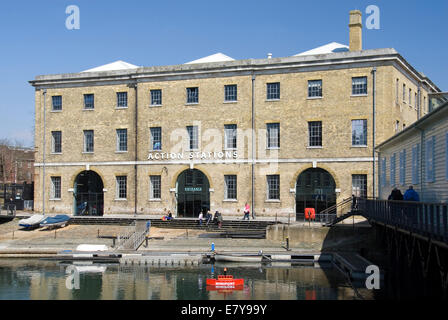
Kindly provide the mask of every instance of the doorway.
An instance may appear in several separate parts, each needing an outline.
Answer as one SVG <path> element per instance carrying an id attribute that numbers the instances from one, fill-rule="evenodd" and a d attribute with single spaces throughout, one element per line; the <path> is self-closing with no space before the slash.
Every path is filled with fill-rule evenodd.
<path id="1" fill-rule="evenodd" d="M 210 201 L 209 182 L 207 177 L 200 170 L 194 169 L 186 170 L 179 175 L 176 186 L 177 192 L 177 213 L 178 217 L 183 217 L 194 218 L 198 217 L 200 212 L 206 213 L 210 208 Z"/>
<path id="2" fill-rule="evenodd" d="M 319 168 L 310 168 L 301 173 L 297 179 L 296 190 L 296 210 L 297 218 L 303 218 L 304 216 L 305 208 L 314 208 L 317 214 L 326 209 L 336 204 L 336 184 L 334 179 L 330 173 L 323 169 Z"/>
<path id="3" fill-rule="evenodd" d="M 104 185 L 100 176 L 95 171 L 83 171 L 76 177 L 74 185 L 74 208 L 75 216 L 103 216 L 104 212 Z"/>

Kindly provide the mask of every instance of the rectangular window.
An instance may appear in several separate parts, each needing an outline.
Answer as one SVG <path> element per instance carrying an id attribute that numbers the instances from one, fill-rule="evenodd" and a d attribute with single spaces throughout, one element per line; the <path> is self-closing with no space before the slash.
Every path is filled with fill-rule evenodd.
<path id="1" fill-rule="evenodd" d="M 270 149 L 276 149 L 280 148 L 280 124 L 278 123 L 268 123 L 267 126 L 267 148 Z"/>
<path id="2" fill-rule="evenodd" d="M 157 175 L 153 176 L 150 176 L 150 200 L 157 200 L 161 199 L 161 176 Z"/>
<path id="3" fill-rule="evenodd" d="M 409 94 L 408 101 L 410 107 L 412 104 L 412 91 L 413 90 L 409 89 Z"/>
<path id="4" fill-rule="evenodd" d="M 278 175 L 268 175 L 267 178 L 267 199 L 270 200 L 279 200 L 280 198 L 280 183 L 279 185 L 280 176 Z"/>
<path id="5" fill-rule="evenodd" d="M 445 154 L 445 159 L 446 169 L 445 167 L 446 173 L 446 180 L 448 180 L 448 131 L 446 134 L 445 149 L 446 147 Z"/>
<path id="6" fill-rule="evenodd" d="M 117 142 L 117 151 L 120 152 L 126 152 L 127 150 L 127 129 L 118 129 L 116 130 Z"/>
<path id="7" fill-rule="evenodd" d="M 420 145 L 418 144 L 412 148 L 412 184 L 417 185 L 415 184 L 419 184 L 419 175 L 420 149 Z"/>
<path id="8" fill-rule="evenodd" d="M 52 134 L 52 153 L 62 153 L 62 132 L 60 131 L 53 131 Z"/>
<path id="9" fill-rule="evenodd" d="M 51 177 L 51 193 L 50 198 L 54 200 L 60 200 L 61 198 L 61 177 Z"/>
<path id="10" fill-rule="evenodd" d="M 116 176 L 116 199 L 127 199 L 127 176 Z"/>
<path id="11" fill-rule="evenodd" d="M 55 111 L 61 111 L 62 109 L 62 96 L 52 96 L 52 110 Z"/>
<path id="12" fill-rule="evenodd" d="M 367 175 L 363 174 L 354 174 L 356 175 L 352 175 L 352 194 L 358 197 L 366 198 L 367 196 Z"/>
<path id="13" fill-rule="evenodd" d="M 432 137 L 426 141 L 425 146 L 425 162 L 426 182 L 434 182 L 435 180 L 434 154 L 435 140 L 435 136 Z"/>
<path id="14" fill-rule="evenodd" d="M 151 107 L 152 106 L 161 106 L 162 104 L 162 90 L 158 89 L 156 90 L 150 90 Z"/>
<path id="15" fill-rule="evenodd" d="M 190 88 L 187 88 L 187 104 L 194 104 L 198 103 L 198 87 L 194 87 Z"/>
<path id="16" fill-rule="evenodd" d="M 89 110 L 94 109 L 94 94 L 84 94 L 84 109 L 85 109 Z"/>
<path id="17" fill-rule="evenodd" d="M 127 92 L 117 92 L 117 108 L 127 108 L 128 106 L 127 96 Z"/>
<path id="18" fill-rule="evenodd" d="M 381 174 L 380 181 L 381 179 L 380 183 L 382 187 L 385 187 L 386 185 L 386 175 L 387 167 L 386 169 L 387 162 L 386 158 L 382 158 L 384 159 L 381 159 L 381 169 L 380 176 Z"/>
<path id="19" fill-rule="evenodd" d="M 225 125 L 225 129 L 224 127 L 225 133 L 225 149 L 228 149 L 233 150 L 237 149 L 237 125 L 235 124 L 231 124 L 229 125 Z"/>
<path id="20" fill-rule="evenodd" d="M 406 150 L 404 150 L 400 153 L 399 166 L 400 164 L 399 171 L 399 175 L 400 185 L 405 185 L 406 181 Z"/>
<path id="21" fill-rule="evenodd" d="M 280 83 L 278 82 L 274 83 L 267 83 L 267 100 L 279 100 L 280 98 Z"/>
<path id="22" fill-rule="evenodd" d="M 417 111 L 418 110 L 419 104 L 418 98 L 418 94 L 416 92 L 414 95 L 414 107 Z"/>
<path id="23" fill-rule="evenodd" d="M 352 120 L 352 146 L 367 146 L 367 120 Z"/>
<path id="24" fill-rule="evenodd" d="M 322 145 L 322 122 L 320 121 L 315 121 L 311 122 L 308 122 L 309 132 L 309 147 L 321 147 Z"/>
<path id="25" fill-rule="evenodd" d="M 403 90 L 402 94 L 403 102 L 406 103 L 406 84 L 403 84 Z"/>
<path id="26" fill-rule="evenodd" d="M 85 130 L 84 133 L 84 152 L 89 153 L 93 153 L 94 151 L 94 131 L 92 130 Z"/>
<path id="27" fill-rule="evenodd" d="M 225 85 L 225 102 L 232 102 L 237 101 L 237 85 Z"/>
<path id="28" fill-rule="evenodd" d="M 399 101 L 399 79 L 396 79 L 396 102 L 398 105 Z"/>
<path id="29" fill-rule="evenodd" d="M 394 154 L 391 156 L 390 163 L 390 184 L 393 188 L 396 184 L 396 154 Z"/>
<path id="30" fill-rule="evenodd" d="M 225 199 L 228 200 L 236 200 L 237 198 L 237 176 L 235 175 L 225 175 Z"/>
<path id="31" fill-rule="evenodd" d="M 162 150 L 162 132 L 161 127 L 154 127 L 150 128 L 150 144 L 152 149 L 150 150 Z"/>
<path id="32" fill-rule="evenodd" d="M 189 150 L 196 150 L 199 148 L 198 131 L 198 126 L 187 126 L 187 130 L 189 138 Z"/>
<path id="33" fill-rule="evenodd" d="M 308 82 L 308 97 L 311 98 L 318 97 L 322 97 L 322 80 L 311 80 L 309 81 Z"/>
<path id="34" fill-rule="evenodd" d="M 366 95 L 367 93 L 367 77 L 353 77 L 352 80 L 352 95 Z"/>

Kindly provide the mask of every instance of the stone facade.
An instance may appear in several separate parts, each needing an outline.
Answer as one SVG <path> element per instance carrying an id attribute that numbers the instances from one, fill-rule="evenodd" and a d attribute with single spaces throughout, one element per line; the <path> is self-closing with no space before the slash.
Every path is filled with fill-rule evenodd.
<path id="1" fill-rule="evenodd" d="M 74 185 L 78 174 L 86 170 L 96 172 L 101 178 L 104 185 L 104 214 L 130 213 L 145 214 L 162 214 L 168 209 L 177 214 L 177 179 L 184 170 L 198 169 L 208 178 L 210 186 L 210 210 L 219 210 L 226 216 L 242 217 L 244 204 L 249 203 L 258 216 L 275 216 L 296 218 L 296 183 L 300 174 L 310 168 L 321 168 L 330 173 L 336 183 L 337 203 L 352 195 L 352 175 L 367 175 L 367 195 L 373 196 L 373 82 L 372 69 L 376 67 L 375 96 L 376 120 L 375 133 L 376 145 L 393 136 L 404 125 L 410 125 L 427 112 L 422 103 L 428 93 L 438 91 L 437 87 L 415 70 L 394 49 L 381 49 L 313 56 L 295 57 L 132 69 L 132 70 L 63 75 L 40 76 L 30 83 L 36 88 L 36 130 L 35 211 L 43 210 L 43 171 L 45 166 L 45 207 L 48 212 L 75 214 Z M 352 120 L 367 120 L 367 145 L 361 147 L 352 145 Z M 266 149 L 266 129 L 268 123 L 280 123 L 280 148 Z M 322 121 L 322 147 L 309 147 L 309 121 Z M 224 125 L 237 124 L 237 150 L 224 150 Z M 267 175 L 280 175 L 279 199 L 267 200 Z M 225 200 L 225 175 L 237 175 L 237 199 Z M 186 126 L 199 126 L 199 146 L 190 159 L 189 141 Z M 352 95 L 352 77 L 367 77 L 367 94 Z M 150 129 L 160 126 L 162 134 L 162 150 L 151 151 Z M 161 177 L 161 198 L 150 199 L 150 179 L 151 175 Z M 322 97 L 314 98 L 307 97 L 309 80 L 322 80 Z M 116 129 L 127 129 L 127 152 L 117 152 Z M 117 199 L 116 176 L 127 176 L 127 194 L 125 199 Z M 94 153 L 84 153 L 84 130 L 94 130 Z M 52 153 L 52 131 L 62 131 L 62 153 Z M 280 99 L 267 100 L 267 83 L 280 83 Z M 61 196 L 57 199 L 51 199 L 51 177 L 61 177 Z M 237 85 L 237 101 L 224 102 L 224 89 L 226 85 Z M 197 104 L 186 104 L 186 88 L 199 87 L 199 100 Z M 162 90 L 162 105 L 151 107 L 150 90 Z M 117 108 L 117 92 L 127 92 L 128 104 L 126 108 Z M 84 94 L 94 94 L 94 110 L 84 110 Z M 52 111 L 52 96 L 62 96 L 62 111 Z M 407 101 L 411 89 L 411 105 L 402 99 L 403 82 L 405 86 Z M 46 137 L 45 160 L 43 150 L 43 133 Z M 252 163 L 254 163 L 254 179 L 252 184 Z M 46 105 L 45 125 L 42 116 Z"/>

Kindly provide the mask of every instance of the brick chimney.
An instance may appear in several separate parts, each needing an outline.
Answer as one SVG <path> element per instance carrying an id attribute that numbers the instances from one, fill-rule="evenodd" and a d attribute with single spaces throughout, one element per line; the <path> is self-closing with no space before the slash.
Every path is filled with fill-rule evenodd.
<path id="1" fill-rule="evenodd" d="M 361 11 L 357 10 L 352 10 L 354 11 L 350 11 L 349 32 L 349 50 L 352 51 L 361 51 L 362 49 L 362 15 Z"/>

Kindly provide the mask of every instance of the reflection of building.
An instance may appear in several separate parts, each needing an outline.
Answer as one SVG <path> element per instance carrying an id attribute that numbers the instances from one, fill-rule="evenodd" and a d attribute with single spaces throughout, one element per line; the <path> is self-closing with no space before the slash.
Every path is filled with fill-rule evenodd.
<path id="1" fill-rule="evenodd" d="M 201 209 L 219 210 L 226 215 L 243 216 L 242 209 L 247 201 L 259 216 L 286 216 L 303 212 L 304 207 L 316 207 L 318 211 L 356 193 L 360 195 L 373 195 L 374 138 L 380 143 L 427 113 L 428 93 L 440 91 L 430 80 L 416 70 L 394 49 L 361 50 L 361 13 L 351 11 L 350 48 L 334 43 L 295 56 L 280 58 L 234 60 L 220 53 L 185 65 L 141 68 L 121 62 L 74 74 L 38 76 L 31 84 L 36 88 L 36 145 L 40 147 L 36 157 L 36 210 L 41 210 L 44 202 L 49 211 L 79 214 L 78 206 L 87 199 L 90 214 L 132 213 L 143 214 L 162 213 L 166 207 L 181 216 L 196 216 Z M 375 100 L 376 122 L 373 126 L 373 100 Z"/>
<path id="2" fill-rule="evenodd" d="M 411 184 L 420 195 L 420 200 L 426 202 L 448 202 L 448 102 L 443 103 L 424 117 L 393 137 L 378 146 L 379 156 L 379 170 L 378 174 L 380 195 L 381 199 L 387 199 L 392 189 L 396 187 L 402 190 L 402 194 Z M 448 94 L 444 95 L 446 102 L 448 99 Z"/>

